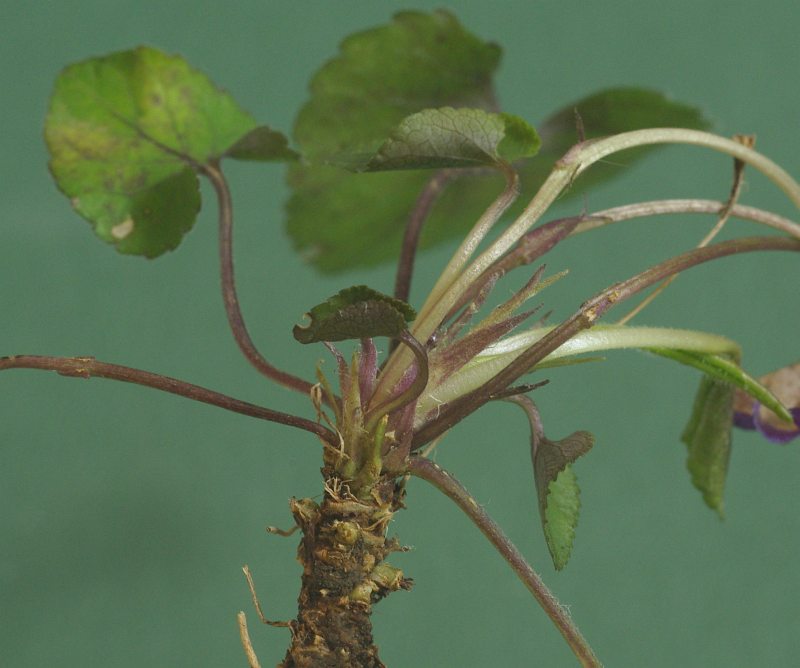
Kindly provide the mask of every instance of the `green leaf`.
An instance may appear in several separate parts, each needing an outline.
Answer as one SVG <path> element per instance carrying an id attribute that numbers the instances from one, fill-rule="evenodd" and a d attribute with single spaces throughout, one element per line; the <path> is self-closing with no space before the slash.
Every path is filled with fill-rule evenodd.
<path id="1" fill-rule="evenodd" d="M 423 109 L 448 105 L 489 109 L 494 106 L 491 77 L 499 62 L 500 50 L 498 46 L 483 41 L 466 31 L 451 13 L 441 10 L 429 13 L 410 11 L 398 13 L 389 24 L 349 36 L 341 43 L 339 54 L 316 73 L 310 83 L 311 98 L 297 115 L 294 134 L 305 155 L 313 160 L 328 159 L 339 154 L 356 152 L 373 153 L 402 119 Z"/>
<path id="2" fill-rule="evenodd" d="M 305 344 L 324 341 L 328 342 L 377 336 L 397 337 L 406 327 L 406 323 L 412 321 L 416 316 L 414 309 L 405 303 L 361 285 L 344 289 L 324 302 L 312 308 L 307 315 L 311 320 L 307 327 L 295 326 L 293 330 L 294 337 L 300 342 Z"/>
<path id="3" fill-rule="evenodd" d="M 576 476 L 571 466 L 567 465 L 548 486 L 545 513 L 543 519 L 543 525 L 546 542 L 555 568 L 559 571 L 565 567 L 571 554 L 580 507 L 580 490 L 578 486 Z"/>
<path id="4" fill-rule="evenodd" d="M 649 351 L 659 355 L 699 369 L 712 378 L 729 383 L 754 399 L 788 423 L 793 425 L 793 418 L 789 411 L 773 393 L 763 384 L 746 373 L 738 364 L 724 356 L 715 354 L 707 354 L 690 351 L 666 349 L 662 348 L 654 349 L 650 348 Z"/>
<path id="5" fill-rule="evenodd" d="M 465 30 L 451 13 L 442 10 L 431 13 L 405 12 L 396 15 L 390 24 L 353 35 L 342 43 L 339 54 L 320 69 L 311 81 L 311 98 L 296 118 L 294 135 L 305 156 L 318 162 L 344 155 L 374 155 L 392 131 L 405 117 L 427 108 L 450 106 L 495 110 L 491 78 L 500 61 L 500 47 L 484 41 Z M 287 205 L 288 229 L 296 247 L 322 271 L 336 271 L 359 265 L 371 265 L 396 256 L 409 210 L 430 175 L 411 172 L 387 174 L 354 175 L 324 166 L 292 165 L 288 176 L 292 195 Z M 470 224 L 461 205 L 456 203 L 459 214 L 452 230 L 449 225 L 430 226 L 434 234 L 424 233 L 423 244 L 428 245 L 438 238 L 449 238 L 463 231 Z M 489 180 L 489 197 L 468 198 L 467 216 L 487 205 L 503 187 L 502 176 Z M 446 220 L 446 208 L 439 219 Z"/>
<path id="6" fill-rule="evenodd" d="M 566 565 L 572 550 L 580 507 L 580 492 L 575 475 L 570 465 L 579 457 L 590 450 L 594 442 L 594 438 L 589 432 L 579 431 L 559 441 L 552 441 L 543 436 L 537 438 L 535 428 L 532 434 L 534 475 L 538 498 L 540 514 L 547 545 L 556 569 L 560 570 Z"/>
<path id="7" fill-rule="evenodd" d="M 540 142 L 535 130 L 521 118 L 508 114 L 496 114 L 477 109 L 456 109 L 445 107 L 436 109 L 427 109 L 407 117 L 393 130 L 373 156 L 354 156 L 342 165 L 354 171 L 380 171 L 414 169 L 465 168 L 506 164 L 523 157 L 531 156 L 538 150 Z"/>
<path id="8" fill-rule="evenodd" d="M 690 473 L 693 485 L 701 492 L 705 503 L 719 514 L 720 518 L 724 517 L 723 498 L 724 488 L 730 456 L 734 393 L 735 389 L 732 384 L 703 375 L 695 400 L 692 414 L 681 438 L 688 448 L 687 467 Z"/>
<path id="9" fill-rule="evenodd" d="M 201 203 L 195 173 L 200 167 L 227 155 L 249 159 L 288 159 L 286 144 L 277 133 L 258 129 L 254 120 L 203 74 L 191 68 L 184 60 L 145 46 L 70 65 L 57 78 L 45 124 L 45 136 L 50 155 L 50 168 L 59 188 L 68 196 L 77 212 L 93 224 L 98 235 L 124 252 L 154 257 L 174 248 L 193 224 Z"/>
<path id="10" fill-rule="evenodd" d="M 468 33 L 451 14 L 441 11 L 430 14 L 408 12 L 398 15 L 391 24 L 349 37 L 342 45 L 340 54 L 319 71 L 311 83 L 311 99 L 296 118 L 295 136 L 305 154 L 318 161 L 335 161 L 353 167 L 363 166 L 402 118 L 427 108 L 447 106 L 497 110 L 490 81 L 499 61 L 499 48 Z M 357 175 L 318 165 L 292 165 L 288 179 L 292 194 L 287 206 L 288 231 L 297 249 L 320 270 L 329 272 L 377 264 L 397 256 L 410 211 L 430 176 L 423 172 Z M 708 122 L 693 108 L 671 101 L 656 92 L 631 88 L 606 90 L 569 105 L 545 120 L 541 151 L 536 157 L 517 165 L 521 178 L 521 197 L 507 215 L 517 215 L 549 174 L 555 161 L 578 139 L 574 109 L 579 108 L 588 138 L 655 126 L 708 127 Z M 421 235 L 421 249 L 463 235 L 504 187 L 502 176 L 467 173 L 450 182 L 439 198 Z M 631 162 L 648 151 L 635 149 L 615 157 L 614 164 L 593 165 L 566 195 L 578 194 L 583 188 L 624 172 L 619 161 Z M 499 153 L 511 161 L 513 153 L 501 143 Z M 506 122 L 508 142 L 516 136 Z"/>

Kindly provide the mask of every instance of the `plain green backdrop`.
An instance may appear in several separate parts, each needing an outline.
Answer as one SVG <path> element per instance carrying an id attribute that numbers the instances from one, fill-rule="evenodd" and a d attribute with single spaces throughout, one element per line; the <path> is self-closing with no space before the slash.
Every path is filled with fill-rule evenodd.
<path id="1" fill-rule="evenodd" d="M 289 525 L 288 497 L 320 494 L 319 444 L 307 434 L 109 380 L 80 381 L 32 371 L 9 371 L 0 378 L 0 665 L 12 668 L 95 666 L 244 666 L 236 625 L 236 611 L 246 609 L 262 666 L 277 664 L 286 648 L 287 631 L 258 626 L 239 567 L 250 564 L 268 617 L 292 618 L 300 573 L 294 558 L 297 540 L 267 536 L 265 525 Z M 797 497 L 798 445 L 774 446 L 749 433 L 736 433 L 727 492 L 727 520 L 720 522 L 689 483 L 680 436 L 698 380 L 696 372 L 642 355 L 619 353 L 598 364 L 551 372 L 551 385 L 536 393 L 548 432 L 557 438 L 579 428 L 595 432 L 596 448 L 576 466 L 584 505 L 572 560 L 564 572 L 554 572 L 541 537 L 529 460 L 527 426 L 512 406 L 494 405 L 455 430 L 440 447 L 436 460 L 456 473 L 506 529 L 566 605 L 607 666 L 789 666 L 800 652 L 800 540 Z M 41 129 L 52 80 L 66 63 L 144 43 L 181 54 L 227 89 L 260 120 L 286 132 L 305 97 L 308 77 L 348 33 L 387 21 L 400 8 L 434 9 L 430 2 L 117 2 L 3 2 L 0 11 L 0 354 L 85 355 L 172 375 L 272 407 L 312 415 L 308 402 L 269 385 L 242 360 L 228 331 L 218 292 L 213 206 L 209 204 L 179 250 L 155 261 L 120 256 L 94 237 L 49 180 Z M 720 133 L 757 133 L 759 149 L 798 175 L 800 146 L 797 30 L 800 14 L 794 1 L 742 3 L 703 0 L 588 2 L 450 2 L 466 27 L 506 50 L 496 86 L 504 108 L 537 123 L 552 110 L 602 87 L 636 84 L 655 88 L 704 108 Z M 395 594 L 375 608 L 375 635 L 388 666 L 571 666 L 574 662 L 559 635 L 506 565 L 449 501 L 416 480 L 392 529 L 414 550 L 393 559 L 417 584 L 412 592 Z M 289 331 L 306 309 L 344 286 L 362 282 L 390 292 L 392 267 L 321 277 L 295 257 L 282 226 L 283 168 L 232 164 L 228 169 L 237 205 L 237 261 L 242 303 L 252 334 L 269 358 L 308 378 L 323 350 L 295 345 Z M 708 329 L 740 340 L 748 368 L 758 375 L 797 359 L 800 324 L 797 256 L 771 254 L 730 259 L 683 275 L 638 322 Z M 565 317 L 588 295 L 698 241 L 712 221 L 689 217 L 621 225 L 563 244 L 548 262 L 551 270 L 571 267 L 570 277 L 542 295 L 547 307 Z M 730 160 L 690 148 L 669 148 L 629 170 L 619 163 L 620 179 L 588 195 L 589 210 L 654 197 L 725 197 L 729 188 Z M 795 215 L 776 188 L 749 172 L 743 201 Z M 424 253 L 412 298 L 418 304 L 449 249 Z M 576 213 L 584 203 L 573 199 L 555 213 Z M 732 231 L 761 233 L 740 223 Z"/>

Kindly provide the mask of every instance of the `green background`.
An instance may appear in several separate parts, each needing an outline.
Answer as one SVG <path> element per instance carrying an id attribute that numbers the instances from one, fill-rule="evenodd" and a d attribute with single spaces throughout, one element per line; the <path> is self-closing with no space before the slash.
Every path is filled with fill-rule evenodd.
<path id="1" fill-rule="evenodd" d="M 320 494 L 319 444 L 307 434 L 109 380 L 81 381 L 29 370 L 0 375 L 0 663 L 5 666 L 244 666 L 234 615 L 245 609 L 262 666 L 277 664 L 287 646 L 288 632 L 258 626 L 239 566 L 250 564 L 268 617 L 292 618 L 300 573 L 294 558 L 297 540 L 265 535 L 265 524 L 289 525 L 287 498 Z M 610 355 L 608 362 L 551 372 L 552 384 L 536 393 L 548 433 L 557 438 L 582 427 L 596 433 L 596 447 L 577 467 L 584 506 L 572 560 L 564 572 L 554 573 L 541 536 L 529 461 L 527 425 L 513 406 L 493 405 L 452 432 L 440 447 L 436 460 L 458 475 L 531 559 L 609 666 L 787 666 L 800 653 L 800 522 L 797 516 L 798 443 L 782 448 L 740 431 L 735 436 L 724 523 L 703 505 L 684 468 L 685 449 L 678 439 L 698 383 L 696 372 L 633 353 Z M 0 314 L 0 354 L 87 355 L 171 375 L 273 407 L 310 415 L 306 399 L 273 388 L 243 362 L 228 331 L 218 292 L 213 207 L 208 205 L 178 251 L 153 261 L 119 255 L 95 238 L 49 181 L 40 127 L 57 70 L 70 62 L 143 43 L 180 53 L 226 88 L 260 120 L 286 132 L 305 97 L 307 79 L 347 33 L 386 21 L 402 4 L 395 2 L 137 2 L 5 2 L 0 10 Z M 722 134 L 758 133 L 758 148 L 796 174 L 800 171 L 797 9 L 795 1 L 739 3 L 703 1 L 583 3 L 547 2 L 450 3 L 468 29 L 505 47 L 496 88 L 505 109 L 536 123 L 554 109 L 604 87 L 635 84 L 656 88 L 703 107 Z M 392 529 L 414 550 L 393 560 L 417 581 L 413 592 L 396 594 L 375 608 L 376 638 L 388 666 L 571 666 L 573 661 L 561 638 L 502 560 L 450 502 L 416 480 Z M 232 163 L 228 168 L 238 212 L 237 261 L 242 303 L 252 334 L 269 358 L 309 378 L 322 349 L 295 345 L 289 330 L 307 308 L 346 285 L 362 282 L 389 292 L 392 267 L 321 277 L 296 258 L 282 229 L 283 168 Z M 748 368 L 758 375 L 796 359 L 800 314 L 797 291 L 797 257 L 778 253 L 726 260 L 684 276 L 639 319 L 640 323 L 710 329 L 742 341 Z M 601 287 L 697 242 L 712 221 L 688 217 L 619 226 L 564 243 L 548 262 L 552 271 L 570 266 L 572 275 L 542 296 L 560 318 Z M 726 197 L 731 166 L 727 159 L 690 148 L 669 148 L 587 196 L 589 210 L 656 197 Z M 791 207 L 774 187 L 751 171 L 742 200 L 793 216 Z M 449 251 L 424 253 L 412 298 L 416 305 Z M 583 204 L 577 199 L 559 206 L 556 215 L 576 214 Z M 738 223 L 734 232 L 761 231 Z"/>

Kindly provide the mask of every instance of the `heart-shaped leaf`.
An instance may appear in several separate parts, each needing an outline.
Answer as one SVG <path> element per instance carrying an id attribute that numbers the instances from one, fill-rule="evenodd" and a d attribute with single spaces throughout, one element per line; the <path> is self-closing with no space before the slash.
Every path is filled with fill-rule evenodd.
<path id="1" fill-rule="evenodd" d="M 193 224 L 200 206 L 196 170 L 224 156 L 246 159 L 285 160 L 294 157 L 283 135 L 257 126 L 254 120 L 203 74 L 191 68 L 184 60 L 145 46 L 70 65 L 58 76 L 45 123 L 45 137 L 51 157 L 50 168 L 59 188 L 68 196 L 77 212 L 90 221 L 99 237 L 115 245 L 120 252 L 154 257 L 176 247 Z"/>
<path id="2" fill-rule="evenodd" d="M 547 545 L 556 569 L 560 570 L 566 565 L 572 550 L 580 507 L 580 492 L 575 474 L 570 465 L 579 457 L 590 450 L 594 442 L 594 437 L 588 432 L 580 431 L 558 441 L 552 441 L 543 436 L 532 436 L 534 474 L 539 504 L 540 515 Z"/>
<path id="3" fill-rule="evenodd" d="M 396 337 L 406 328 L 406 324 L 416 317 L 415 311 L 406 303 L 383 294 L 362 285 L 344 289 L 324 302 L 312 308 L 307 315 L 311 321 L 307 327 L 295 326 L 293 330 L 294 337 L 300 342 L 305 344 L 325 341 L 329 342 L 378 336 Z"/>
<path id="4" fill-rule="evenodd" d="M 327 161 L 362 169 L 401 119 L 424 109 L 446 106 L 498 110 L 490 81 L 500 59 L 500 49 L 467 32 L 450 13 L 438 11 L 431 14 L 407 12 L 397 15 L 391 24 L 353 35 L 343 42 L 340 53 L 320 69 L 311 82 L 311 99 L 296 117 L 295 138 L 313 164 L 291 166 L 288 179 L 292 194 L 287 204 L 288 230 L 298 250 L 320 270 L 330 272 L 374 264 L 396 257 L 411 208 L 431 175 L 421 172 L 357 175 L 318 164 Z M 540 154 L 515 165 L 521 175 L 521 196 L 508 215 L 520 211 L 549 173 L 554 163 L 578 138 L 574 113 L 577 106 L 588 138 L 655 126 L 708 127 L 708 123 L 695 109 L 669 100 L 659 93 L 633 88 L 606 90 L 567 106 L 545 120 Z M 479 175 L 469 172 L 451 181 L 436 203 L 419 241 L 422 248 L 462 235 L 503 188 L 503 178 L 498 175 Z M 617 165 L 594 165 L 567 194 L 577 194 L 582 188 L 625 171 Z M 627 151 L 623 158 L 628 164 L 648 150 Z"/>

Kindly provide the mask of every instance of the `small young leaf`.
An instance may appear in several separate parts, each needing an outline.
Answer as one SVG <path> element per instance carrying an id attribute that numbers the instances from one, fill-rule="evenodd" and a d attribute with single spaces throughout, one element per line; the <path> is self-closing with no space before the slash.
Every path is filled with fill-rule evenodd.
<path id="1" fill-rule="evenodd" d="M 415 310 L 406 303 L 383 294 L 362 285 L 344 289 L 324 302 L 312 308 L 307 315 L 311 320 L 307 327 L 295 326 L 293 330 L 294 337 L 300 342 L 305 344 L 324 341 L 329 342 L 378 336 L 397 337 L 406 327 L 406 323 L 412 321 L 416 316 Z"/>
<path id="2" fill-rule="evenodd" d="M 532 428 L 532 458 L 541 519 L 547 545 L 556 569 L 560 570 L 566 565 L 572 550 L 580 507 L 580 493 L 575 475 L 570 466 L 576 459 L 590 450 L 594 442 L 594 438 L 589 432 L 579 431 L 559 441 L 552 441 L 543 436 L 537 437 L 535 428 Z"/>
<path id="3" fill-rule="evenodd" d="M 351 35 L 341 43 L 339 54 L 324 65 L 314 76 L 310 84 L 311 98 L 297 115 L 294 134 L 305 155 L 315 161 L 328 159 L 337 155 L 356 152 L 373 153 L 402 119 L 425 108 L 450 105 L 491 109 L 494 105 L 491 77 L 500 61 L 500 49 L 497 45 L 485 42 L 465 30 L 450 12 L 439 10 L 431 13 L 409 11 L 398 13 L 389 24 Z"/>
<path id="4" fill-rule="evenodd" d="M 252 159 L 288 159 L 286 141 L 272 131 L 257 130 L 255 121 L 203 74 L 191 68 L 184 60 L 146 46 L 70 65 L 58 76 L 45 123 L 45 137 L 51 157 L 50 168 L 59 188 L 68 196 L 77 212 L 92 223 L 99 237 L 116 245 L 119 251 L 153 257 L 175 248 L 194 222 L 200 203 L 195 171 L 201 166 L 227 155 Z"/>
<path id="5" fill-rule="evenodd" d="M 354 171 L 382 171 L 406 169 L 459 168 L 497 165 L 533 155 L 538 150 L 540 142 L 535 130 L 521 118 L 507 114 L 496 114 L 477 109 L 454 109 L 450 106 L 436 109 L 427 109 L 407 117 L 392 131 L 389 137 L 363 165 L 350 164 Z"/>
<path id="6" fill-rule="evenodd" d="M 680 439 L 688 446 L 687 467 L 690 473 L 693 485 L 702 493 L 705 503 L 717 512 L 722 519 L 724 515 L 723 502 L 724 486 L 730 457 L 734 394 L 735 388 L 732 384 L 704 375 L 701 380 L 700 387 L 696 396 L 691 417 Z"/>

